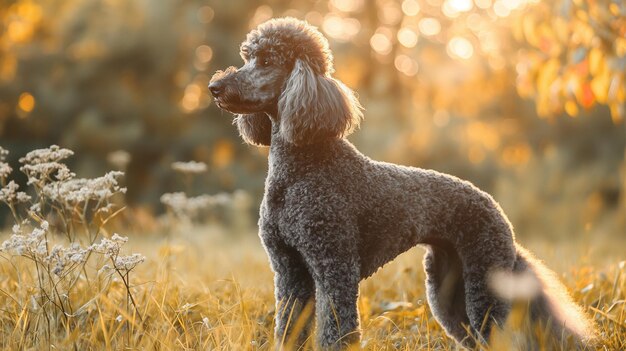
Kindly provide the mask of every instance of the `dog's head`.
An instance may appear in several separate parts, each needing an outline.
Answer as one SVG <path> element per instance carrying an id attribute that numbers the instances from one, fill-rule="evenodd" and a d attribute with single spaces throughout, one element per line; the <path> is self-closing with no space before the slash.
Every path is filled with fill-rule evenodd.
<path id="1" fill-rule="evenodd" d="M 268 114 L 276 117 L 275 121 L 279 124 L 280 135 L 284 140 L 299 145 L 310 144 L 329 138 L 338 138 L 346 136 L 357 127 L 362 117 L 362 108 L 353 92 L 343 84 L 330 76 L 333 72 L 332 57 L 326 38 L 315 28 L 305 22 L 292 18 L 281 18 L 268 21 L 249 33 L 240 50 L 245 64 L 238 69 L 233 67 L 217 72 L 211 80 L 209 87 L 217 105 L 223 109 L 240 115 L 236 120 L 243 137 L 249 143 L 269 146 L 271 129 Z"/>

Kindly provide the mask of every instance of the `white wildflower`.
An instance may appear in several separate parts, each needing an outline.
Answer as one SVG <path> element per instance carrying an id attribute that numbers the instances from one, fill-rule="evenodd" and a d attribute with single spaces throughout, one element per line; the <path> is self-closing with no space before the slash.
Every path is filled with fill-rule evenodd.
<path id="1" fill-rule="evenodd" d="M 187 310 L 197 305 L 189 303 L 186 303 L 182 306 L 181 306 L 180 310 Z"/>
<path id="2" fill-rule="evenodd" d="M 112 152 L 107 155 L 107 161 L 115 167 L 119 169 L 125 169 L 131 159 L 131 154 L 126 151 L 122 150 L 118 150 L 113 152 Z"/>
<path id="3" fill-rule="evenodd" d="M 85 202 L 91 200 L 102 202 L 108 201 L 111 197 L 117 193 L 125 193 L 126 189 L 119 186 L 117 178 L 121 177 L 125 173 L 117 171 L 113 171 L 105 174 L 104 176 L 92 179 L 84 179 L 80 178 L 63 181 L 54 182 L 47 184 L 43 187 L 43 194 L 51 200 L 66 205 L 69 209 L 73 208 L 77 205 Z"/>
<path id="4" fill-rule="evenodd" d="M 91 248 L 94 251 L 103 254 L 109 258 L 116 257 L 121 249 L 121 245 L 123 245 L 123 243 L 116 242 L 106 238 L 102 238 L 100 243 L 92 245 Z"/>
<path id="5" fill-rule="evenodd" d="M 55 178 L 60 181 L 67 181 L 74 178 L 76 174 L 70 171 L 69 168 L 65 167 L 61 167 L 57 172 Z"/>
<path id="6" fill-rule="evenodd" d="M 117 259 L 121 250 L 122 246 L 128 241 L 128 237 L 123 237 L 116 233 L 109 239 L 105 238 L 101 239 L 100 243 L 91 245 L 89 249 L 99 253 L 104 254 L 107 258 Z M 124 262 L 120 260 L 120 265 L 123 266 Z"/>
<path id="7" fill-rule="evenodd" d="M 15 225 L 13 228 L 13 234 L 8 240 L 4 241 L 0 247 L 0 250 L 22 256 L 25 256 L 42 261 L 46 261 L 48 256 L 47 241 L 45 235 L 47 233 L 48 227 L 47 222 L 43 221 L 40 228 L 34 228 L 31 233 L 27 235 L 23 235 L 21 226 Z"/>
<path id="8" fill-rule="evenodd" d="M 0 162 L 0 179 L 3 179 L 8 177 L 12 171 L 12 169 L 9 164 L 4 162 Z"/>
<path id="9" fill-rule="evenodd" d="M 29 210 L 32 212 L 36 213 L 40 213 L 41 211 L 41 207 L 39 203 L 36 203 L 31 206 L 30 206 Z"/>
<path id="10" fill-rule="evenodd" d="M 9 151 L 5 149 L 0 146 L 0 161 L 5 161 L 6 157 L 9 153 Z"/>
<path id="11" fill-rule="evenodd" d="M 31 197 L 23 191 L 17 191 L 20 187 L 16 182 L 10 181 L 7 185 L 0 190 L 0 201 L 10 204 L 15 202 L 20 203 L 26 202 L 30 201 Z"/>
<path id="12" fill-rule="evenodd" d="M 0 148 L 0 179 L 3 179 L 8 177 L 8 175 L 12 172 L 12 168 L 10 167 L 8 163 L 4 162 L 9 152 L 5 149 L 1 147 Z"/>
<path id="13" fill-rule="evenodd" d="M 115 232 L 111 238 L 114 242 L 122 243 L 122 244 L 127 242 L 128 241 L 128 237 L 120 236 L 120 235 L 116 233 Z"/>
<path id="14" fill-rule="evenodd" d="M 191 217 L 196 215 L 200 212 L 208 209 L 214 206 L 226 204 L 232 199 L 229 195 L 222 193 L 215 195 L 202 195 L 195 197 L 187 197 L 186 193 L 179 192 L 175 193 L 167 193 L 162 195 L 160 201 L 175 214 L 182 217 L 188 216 Z"/>
<path id="15" fill-rule="evenodd" d="M 66 267 L 59 262 L 57 262 L 54 267 L 52 271 L 52 273 L 58 276 L 61 276 L 64 268 Z"/>
<path id="16" fill-rule="evenodd" d="M 48 148 L 42 149 L 37 149 L 30 152 L 26 154 L 26 156 L 20 159 L 20 162 L 26 164 L 35 164 L 47 162 L 57 162 L 66 159 L 74 154 L 72 150 L 61 148 L 57 145 L 53 145 Z"/>
<path id="17" fill-rule="evenodd" d="M 90 248 L 84 249 L 77 243 L 72 243 L 68 248 L 58 245 L 54 246 L 47 257 L 45 257 L 44 262 L 54 266 L 53 273 L 59 276 L 61 275 L 66 267 L 71 267 L 77 264 L 83 263 L 87 260 Z"/>
<path id="18" fill-rule="evenodd" d="M 233 197 L 231 195 L 224 193 L 219 193 L 215 195 L 209 195 L 210 199 L 211 205 L 226 205 L 232 201 L 233 201 Z"/>
<path id="19" fill-rule="evenodd" d="M 23 192 L 18 192 L 16 197 L 17 201 L 17 202 L 22 203 L 28 202 L 32 199 L 31 196 L 30 196 Z"/>
<path id="20" fill-rule="evenodd" d="M 115 319 L 117 322 L 121 322 L 123 321 L 123 317 L 122 315 L 118 315 Z"/>
<path id="21" fill-rule="evenodd" d="M 63 247 L 64 246 L 56 244 L 50 251 L 50 253 L 48 257 L 57 256 L 58 256 L 63 249 Z"/>
<path id="22" fill-rule="evenodd" d="M 35 258 L 36 257 L 45 259 L 45 258 L 48 254 L 48 248 L 47 241 L 44 236 L 45 232 L 41 230 L 35 229 L 32 234 L 31 234 L 34 240 L 37 240 L 37 245 L 32 248 L 34 249 L 30 249 Z"/>
<path id="23" fill-rule="evenodd" d="M 198 174 L 203 173 L 207 171 L 207 165 L 203 162 L 190 161 L 188 162 L 174 162 L 171 166 L 173 170 L 184 174 Z"/>
<path id="24" fill-rule="evenodd" d="M 210 326 L 209 318 L 207 317 L 203 317 L 202 322 L 204 327 L 208 329 L 212 326 Z"/>
<path id="25" fill-rule="evenodd" d="M 17 190 L 19 189 L 19 185 L 12 180 L 6 185 L 6 186 L 1 189 L 0 190 L 0 201 L 7 203 L 13 203 L 17 198 Z"/>
<path id="26" fill-rule="evenodd" d="M 145 256 L 136 253 L 126 256 L 119 256 L 115 259 L 114 263 L 115 269 L 123 271 L 130 271 L 134 269 L 137 265 L 145 261 Z"/>
<path id="27" fill-rule="evenodd" d="M 87 252 L 89 251 L 83 250 L 69 254 L 69 261 L 73 263 L 81 263 L 85 261 L 87 256 Z"/>
<path id="28" fill-rule="evenodd" d="M 97 212 L 100 212 L 106 214 L 110 213 L 115 206 L 113 203 L 108 203 L 108 204 L 98 209 Z"/>
<path id="29" fill-rule="evenodd" d="M 58 178 L 67 178 L 67 176 L 73 174 L 68 170 L 66 165 L 59 162 L 73 155 L 72 150 L 60 148 L 58 146 L 54 145 L 49 148 L 33 150 L 18 161 L 24 165 L 19 169 L 26 174 L 28 178 L 28 184 L 38 184 L 42 185 L 50 181 L 50 176 L 56 173 Z"/>

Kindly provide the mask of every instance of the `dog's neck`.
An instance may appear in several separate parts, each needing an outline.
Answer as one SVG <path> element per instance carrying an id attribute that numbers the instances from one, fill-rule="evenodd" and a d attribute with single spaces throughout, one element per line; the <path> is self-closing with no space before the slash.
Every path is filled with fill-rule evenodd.
<path id="1" fill-rule="evenodd" d="M 339 142 L 343 140 L 339 138 L 330 137 L 313 141 L 309 143 L 305 144 L 295 144 L 286 140 L 283 136 L 281 132 L 281 127 L 279 119 L 274 115 L 267 113 L 267 114 L 270 119 L 272 127 L 271 128 L 271 140 L 270 151 L 274 145 L 280 146 L 282 148 L 286 148 L 294 152 L 304 153 L 313 152 L 324 148 L 324 145 L 332 144 L 334 142 Z"/>

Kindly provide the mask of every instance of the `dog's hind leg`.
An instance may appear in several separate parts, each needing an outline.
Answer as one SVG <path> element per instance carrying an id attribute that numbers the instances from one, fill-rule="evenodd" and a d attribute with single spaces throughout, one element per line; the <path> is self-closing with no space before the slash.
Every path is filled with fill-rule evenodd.
<path id="1" fill-rule="evenodd" d="M 483 241 L 480 237 L 474 239 L 457 251 L 463 266 L 463 277 L 465 292 L 466 309 L 473 335 L 481 342 L 488 341 L 493 324 L 503 326 L 511 307 L 510 303 L 496 296 L 489 285 L 490 274 L 499 271 L 509 272 L 513 270 L 516 258 L 516 252 L 512 237 L 492 232 L 488 232 L 482 235 Z"/>
<path id="2" fill-rule="evenodd" d="M 426 286 L 427 298 L 431 311 L 436 319 L 448 334 L 459 342 L 463 342 L 463 339 L 468 335 L 466 329 L 470 323 L 466 312 L 465 295 L 465 290 L 463 280 L 462 264 L 455 250 L 446 242 L 427 245 L 423 263 L 426 276 Z"/>

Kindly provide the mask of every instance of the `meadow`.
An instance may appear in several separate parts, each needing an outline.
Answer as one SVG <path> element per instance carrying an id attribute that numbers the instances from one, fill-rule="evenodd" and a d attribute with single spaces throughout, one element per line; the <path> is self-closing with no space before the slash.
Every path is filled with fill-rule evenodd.
<path id="1" fill-rule="evenodd" d="M 183 193 L 163 195 L 162 200 L 168 208 L 167 214 L 159 219 L 124 208 L 118 197 L 127 191 L 119 184 L 123 172 L 111 172 L 101 178 L 87 179 L 77 178 L 62 161 L 73 152 L 54 146 L 32 152 L 20 160 L 22 172 L 28 174 L 32 196 L 20 191 L 8 177 L 11 169 L 3 162 L 1 201 L 10 208 L 16 222 L 11 231 L 2 235 L 0 271 L 5 278 L 0 283 L 0 346 L 4 349 L 50 349 L 267 350 L 272 349 L 274 306 L 272 272 L 253 225 L 240 225 L 250 220 L 245 212 L 250 202 L 244 193 L 208 195 L 188 197 Z M 363 337 L 360 347 L 367 350 L 453 350 L 458 348 L 445 334 L 432 316 L 425 301 L 424 276 L 421 265 L 422 250 L 414 247 L 361 284 L 359 304 Z M 521 242 L 554 269 L 599 328 L 599 343 L 590 349 L 618 350 L 626 347 L 626 266 L 623 239 L 602 239 L 590 236 L 569 240 L 535 238 Z M 489 346 L 479 346 L 481 350 L 524 350 L 529 348 L 527 335 L 538 337 L 540 349 L 567 349 L 568 345 L 541 344 L 542 331 L 524 322 L 527 316 L 523 308 L 512 313 L 506 326 L 494 333 Z M 207 170 L 201 163 L 174 163 L 173 169 L 189 177 Z"/>
<path id="2" fill-rule="evenodd" d="M 245 145 L 232 123 L 234 116 L 218 109 L 206 87 L 215 71 L 242 64 L 238 46 L 252 28 L 271 18 L 290 16 L 308 21 L 327 38 L 334 57 L 334 76 L 356 92 L 365 110 L 365 120 L 349 140 L 366 155 L 377 160 L 437 170 L 469 180 L 497 200 L 515 228 L 516 239 L 554 270 L 597 327 L 599 339 L 593 350 L 626 350 L 626 5 L 620 0 L 184 0 L 136 1 L 114 0 L 0 0 L 0 350 L 271 350 L 273 343 L 273 276 L 255 226 L 268 166 L 268 149 Z M 457 350 L 432 316 L 425 297 L 421 247 L 405 253 L 362 283 L 359 302 L 364 350 Z M 528 325 L 525 305 L 517 303 L 509 321 L 482 350 L 569 350 L 571 345 L 549 343 L 541 326 Z"/>

